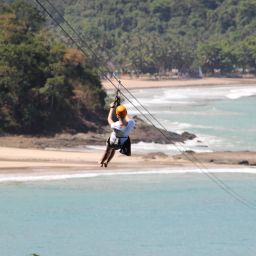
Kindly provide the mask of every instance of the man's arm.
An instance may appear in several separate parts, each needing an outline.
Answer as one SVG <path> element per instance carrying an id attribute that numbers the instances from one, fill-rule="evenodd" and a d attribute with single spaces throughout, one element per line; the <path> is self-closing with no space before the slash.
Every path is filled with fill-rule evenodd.
<path id="1" fill-rule="evenodd" d="M 112 122 L 113 124 L 114 122 L 112 118 L 113 116 L 114 107 L 111 103 L 109 112 L 108 117 L 108 122 L 111 127 Z"/>

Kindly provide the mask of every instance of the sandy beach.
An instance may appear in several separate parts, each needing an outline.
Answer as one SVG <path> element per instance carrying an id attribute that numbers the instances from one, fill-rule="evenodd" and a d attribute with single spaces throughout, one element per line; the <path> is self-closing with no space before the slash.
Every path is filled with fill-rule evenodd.
<path id="1" fill-rule="evenodd" d="M 75 152 L 56 150 L 23 149 L 17 148 L 0 147 L 0 173 L 20 172 L 19 168 L 23 170 L 22 172 L 33 172 L 39 169 L 48 169 L 51 173 L 50 169 L 55 170 L 60 169 L 60 170 L 64 169 L 80 170 L 99 171 L 108 170 L 105 168 L 101 168 L 99 162 L 103 151 L 95 152 Z M 138 155 L 134 155 L 130 157 L 127 157 L 117 153 L 113 161 L 109 164 L 109 168 L 113 170 L 116 169 L 121 169 L 123 170 L 133 168 L 139 168 L 143 165 L 143 168 L 150 168 L 158 166 L 182 165 L 187 163 L 187 161 L 182 159 L 175 159 L 172 157 L 168 157 L 164 155 L 156 154 L 144 155 L 146 156 Z"/>
<path id="2" fill-rule="evenodd" d="M 0 147 L 0 181 L 18 181 L 24 177 L 25 181 L 28 177 L 43 179 L 50 176 L 53 177 L 67 175 L 70 177 L 77 175 L 115 172 L 121 173 L 126 171 L 133 172 L 149 172 L 153 170 L 172 169 L 184 171 L 181 169 L 194 169 L 200 171 L 209 171 L 213 169 L 227 168 L 230 169 L 235 168 L 254 167 L 256 172 L 256 152 L 224 152 L 202 153 L 194 154 L 193 158 L 188 154 L 184 155 L 168 156 L 158 153 L 153 153 L 145 155 L 135 155 L 127 157 L 117 153 L 115 157 L 110 164 L 108 168 L 102 168 L 99 163 L 102 152 L 75 152 L 55 150 L 47 150 Z M 193 159 L 193 161 L 188 160 Z"/>
<path id="3" fill-rule="evenodd" d="M 117 153 L 108 168 L 101 168 L 99 163 L 103 152 L 102 150 L 96 151 L 80 151 L 72 150 L 72 144 L 67 143 L 64 150 L 56 146 L 56 148 L 38 147 L 36 143 L 42 145 L 41 139 L 33 138 L 25 141 L 21 136 L 0 137 L 0 179 L 6 177 L 11 177 L 31 175 L 33 176 L 48 175 L 69 174 L 95 172 L 95 173 L 110 172 L 120 172 L 128 170 L 135 170 L 133 171 L 167 168 L 179 168 L 183 167 L 194 168 L 198 165 L 189 160 L 187 156 L 182 155 L 170 156 L 157 152 L 149 154 L 140 155 L 135 152 L 130 158 Z M 137 88 L 170 87 L 188 86 L 221 85 L 225 86 L 230 85 L 238 85 L 247 84 L 252 86 L 256 84 L 256 79 L 207 78 L 202 79 L 182 80 L 165 80 L 161 81 L 145 80 L 135 80 L 123 79 L 122 82 L 128 89 Z M 229 168 L 235 168 L 250 167 L 255 168 L 256 164 L 256 152 L 213 152 L 209 153 L 195 153 L 192 158 L 195 158 L 200 163 L 206 164 L 208 168 L 222 168 L 223 166 Z M 107 90 L 110 87 L 105 80 L 103 84 Z M 50 142 L 54 145 L 54 140 Z"/>
<path id="4" fill-rule="evenodd" d="M 209 78 L 205 77 L 207 78 L 197 79 L 186 79 L 160 80 L 138 79 L 132 79 L 122 78 L 120 79 L 122 84 L 128 89 L 156 88 L 175 87 L 180 87 L 201 86 L 218 86 L 223 85 L 221 86 L 236 85 L 241 85 L 245 84 L 250 85 L 256 85 L 256 78 L 213 78 L 209 77 Z M 105 79 L 102 83 L 105 89 L 109 90 L 114 88 L 110 81 L 106 80 Z M 111 81 L 117 86 L 118 84 L 116 80 L 112 79 Z"/>

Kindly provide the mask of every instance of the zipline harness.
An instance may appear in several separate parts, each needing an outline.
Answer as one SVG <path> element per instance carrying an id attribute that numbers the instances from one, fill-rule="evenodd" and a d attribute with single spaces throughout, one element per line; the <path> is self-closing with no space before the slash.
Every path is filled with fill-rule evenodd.
<path id="1" fill-rule="evenodd" d="M 98 70 L 104 77 L 116 90 L 115 104 L 120 106 L 120 96 L 122 95 L 143 117 L 155 128 L 172 144 L 174 144 L 175 148 L 188 160 L 193 163 L 196 167 L 212 181 L 221 189 L 231 196 L 234 199 L 238 201 L 245 206 L 251 209 L 256 209 L 256 204 L 249 201 L 245 198 L 235 191 L 223 181 L 213 173 L 207 171 L 208 168 L 198 159 L 192 154 L 188 154 L 185 150 L 184 146 L 177 141 L 176 145 L 168 135 L 168 131 L 158 119 L 150 113 L 150 111 L 144 106 L 141 103 L 122 83 L 116 76 L 114 73 L 113 77 L 118 86 L 110 79 L 108 77 L 104 70 L 99 66 Z M 56 24 L 63 32 L 67 37 L 85 56 L 91 56 L 83 49 L 83 45 L 85 45 L 87 50 L 89 50 L 96 60 L 108 67 L 105 61 L 99 58 L 98 56 L 81 36 L 70 24 L 63 16 L 59 11 L 49 0 L 45 0 L 52 9 L 57 13 L 59 17 L 68 27 L 71 30 L 81 43 L 78 43 L 64 28 L 58 21 L 39 0 L 34 0 L 40 7 Z M 138 105 L 137 107 L 128 97 L 129 95 Z M 139 107 L 149 115 L 149 117 L 142 112 Z M 164 131 L 164 132 L 158 127 L 155 125 L 159 125 Z M 108 73 L 113 73 L 109 69 L 107 68 Z M 129 93 L 127 97 L 125 93 Z M 119 88 L 122 87 L 123 91 Z"/>

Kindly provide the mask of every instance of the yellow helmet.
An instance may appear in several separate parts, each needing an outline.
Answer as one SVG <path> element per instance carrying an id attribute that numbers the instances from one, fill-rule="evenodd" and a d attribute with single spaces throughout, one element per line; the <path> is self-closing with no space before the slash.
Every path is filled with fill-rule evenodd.
<path id="1" fill-rule="evenodd" d="M 122 118 L 126 117 L 127 113 L 126 107 L 123 105 L 119 105 L 116 109 L 116 115 L 120 117 L 121 118 Z"/>

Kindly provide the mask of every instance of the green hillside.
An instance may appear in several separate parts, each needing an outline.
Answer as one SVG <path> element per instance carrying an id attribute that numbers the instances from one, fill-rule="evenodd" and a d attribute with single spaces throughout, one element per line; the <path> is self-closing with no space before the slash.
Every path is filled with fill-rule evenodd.
<path id="1" fill-rule="evenodd" d="M 234 71 L 239 68 L 249 72 L 255 72 L 256 46 L 256 0 L 125 0 L 78 0 L 72 1 L 50 0 L 66 18 L 97 52 L 101 56 L 113 63 L 116 69 L 126 72 L 134 71 L 138 73 L 155 73 L 167 71 L 174 68 L 184 72 L 192 72 L 201 66 L 205 72 L 211 72 L 215 69 L 220 69 L 223 73 Z M 47 6 L 47 1 L 41 1 Z"/>
<path id="2" fill-rule="evenodd" d="M 12 4 L 0 4 L 0 123 L 0 132 L 17 133 L 38 134 L 65 131 L 82 131 L 95 130 L 99 129 L 105 118 L 105 92 L 102 90 L 100 81 L 94 70 L 89 66 L 88 61 L 79 50 L 72 48 L 67 48 L 57 40 L 53 34 L 48 32 L 44 26 L 44 19 L 36 8 L 21 1 L 17 1 Z"/>
<path id="3" fill-rule="evenodd" d="M 197 75 L 200 66 L 205 74 L 213 74 L 217 71 L 223 74 L 229 74 L 233 72 L 256 73 L 256 0 L 132 0 L 44 0 L 40 1 L 57 21 L 70 32 L 60 14 L 72 25 L 84 40 L 85 50 L 89 56 L 85 57 L 63 33 L 48 15 L 40 9 L 35 0 L 17 1 L 10 0 L 0 4 L 0 132 L 27 133 L 57 132 L 65 130 L 72 131 L 82 131 L 95 130 L 101 126 L 105 113 L 104 109 L 106 93 L 102 90 L 98 74 L 99 68 L 108 66 L 111 70 L 129 74 L 165 74 L 174 69 L 183 74 Z M 88 49 L 88 45 L 102 59 L 98 61 Z M 57 12 L 52 8 L 51 4 L 57 7 Z"/>

